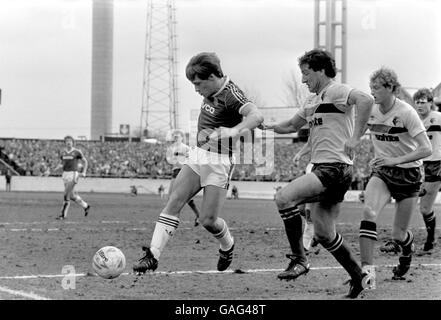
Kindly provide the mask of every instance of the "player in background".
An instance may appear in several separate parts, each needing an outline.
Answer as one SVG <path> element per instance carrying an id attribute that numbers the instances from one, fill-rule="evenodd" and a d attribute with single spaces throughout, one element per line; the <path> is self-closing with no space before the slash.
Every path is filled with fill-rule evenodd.
<path id="1" fill-rule="evenodd" d="M 263 122 L 263 118 L 256 105 L 249 100 L 243 93 L 241 89 L 224 74 L 221 68 L 220 61 L 216 54 L 204 52 L 192 57 L 186 67 L 186 77 L 193 84 L 195 91 L 203 97 L 198 122 L 197 146 L 191 149 L 187 163 L 183 166 L 174 183 L 173 189 L 165 207 L 160 214 L 151 239 L 150 247 L 144 246 L 145 255 L 133 267 L 134 273 L 143 273 L 157 269 L 159 259 L 168 241 L 174 234 L 179 224 L 179 216 L 183 206 L 203 188 L 203 197 L 199 220 L 202 226 L 218 240 L 220 246 L 217 270 L 222 271 L 226 270 L 232 262 L 235 242 L 224 219 L 218 217 L 225 201 L 229 183 L 234 166 L 234 157 L 235 145 L 241 135 L 247 134 Z"/>
<path id="2" fill-rule="evenodd" d="M 371 176 L 365 190 L 365 197 L 359 238 L 361 263 L 364 271 L 370 274 L 372 279 L 369 288 L 375 290 L 375 268 L 373 263 L 374 247 L 377 240 L 376 222 L 378 217 L 392 196 L 396 201 L 394 219 L 392 229 L 392 240 L 391 245 L 401 252 L 398 265 L 393 268 L 393 279 L 401 279 L 406 274 L 410 267 L 414 249 L 412 233 L 409 229 L 409 224 L 412 214 L 416 209 L 418 197 L 422 181 L 422 159 L 431 155 L 432 149 L 426 130 L 415 109 L 410 105 L 396 97 L 400 84 L 394 71 L 383 67 L 373 72 L 370 78 L 371 93 L 375 100 L 375 104 L 368 122 L 368 127 L 371 133 L 374 150 L 374 157 L 370 163 L 372 170 Z"/>
<path id="3" fill-rule="evenodd" d="M 351 251 L 350 247 L 346 245 L 341 234 L 337 233 L 335 224 L 339 214 L 340 205 L 352 181 L 352 170 L 354 151 L 362 136 L 374 101 L 369 95 L 351 87 L 334 81 L 337 71 L 333 55 L 325 50 L 313 49 L 299 58 L 299 65 L 302 75 L 302 83 L 306 84 L 311 94 L 293 118 L 275 125 L 262 126 L 281 134 L 295 132 L 308 123 L 310 130 L 310 135 L 312 172 L 296 178 L 278 192 L 275 201 L 283 222 L 292 253 L 286 256 L 290 259 L 288 267 L 278 275 L 278 279 L 293 280 L 308 272 L 310 268 L 304 249 L 303 242 L 302 220 L 298 206 L 304 203 L 311 203 L 311 216 L 314 226 L 315 237 L 322 246 L 329 251 L 350 275 L 348 298 L 355 298 L 361 293 L 366 275 L 362 271 Z"/>
<path id="4" fill-rule="evenodd" d="M 57 172 L 61 167 L 63 170 L 62 178 L 64 185 L 64 201 L 61 213 L 57 218 L 58 220 L 62 220 L 66 218 L 70 205 L 70 201 L 72 200 L 84 209 L 84 215 L 87 216 L 91 207 L 75 192 L 75 187 L 78 182 L 80 175 L 85 178 L 88 166 L 88 162 L 81 151 L 74 147 L 74 138 L 68 135 L 64 139 L 66 148 L 62 151 L 60 156 L 61 162 L 55 169 Z M 81 160 L 83 167 L 81 173 L 79 173 L 79 163 Z"/>
<path id="5" fill-rule="evenodd" d="M 311 249 L 311 248 L 315 247 L 319 244 L 314 237 L 314 225 L 311 218 L 311 203 L 305 203 L 298 206 L 300 213 L 304 218 L 303 241 L 303 246 L 307 255 Z M 299 167 L 300 163 L 300 159 L 310 154 L 310 147 L 309 140 L 304 144 L 301 149 L 297 152 L 293 158 L 293 161 L 296 167 Z M 311 173 L 313 165 L 309 160 L 305 170 L 305 174 Z"/>
<path id="6" fill-rule="evenodd" d="M 423 186 L 425 193 L 420 200 L 420 210 L 426 227 L 427 237 L 422 249 L 418 254 L 422 254 L 431 253 L 435 245 L 436 216 L 434 212 L 433 206 L 441 186 L 441 114 L 434 105 L 432 92 L 426 88 L 421 88 L 413 95 L 414 105 L 425 127 L 432 146 L 432 155 L 423 160 L 424 172 L 425 176 Z"/>
<path id="7" fill-rule="evenodd" d="M 167 148 L 166 155 L 166 159 L 168 163 L 172 165 L 172 179 L 170 183 L 169 190 L 169 195 L 171 195 L 173 187 L 174 182 L 187 158 L 189 153 L 190 147 L 183 142 L 183 133 L 179 131 L 174 131 L 172 135 L 173 143 Z M 199 217 L 200 213 L 193 199 L 192 199 L 187 203 L 195 214 L 194 226 L 199 226 Z"/>

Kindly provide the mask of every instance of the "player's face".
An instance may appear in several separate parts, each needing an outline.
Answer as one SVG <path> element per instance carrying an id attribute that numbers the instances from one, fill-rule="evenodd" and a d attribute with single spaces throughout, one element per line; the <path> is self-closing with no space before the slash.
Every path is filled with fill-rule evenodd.
<path id="1" fill-rule="evenodd" d="M 431 110 L 431 108 L 432 102 L 427 101 L 427 98 L 425 97 L 421 98 L 420 98 L 414 101 L 416 111 L 417 111 L 420 116 L 425 117 Z"/>
<path id="2" fill-rule="evenodd" d="M 383 104 L 388 102 L 390 98 L 393 94 L 391 89 L 390 88 L 386 88 L 379 80 L 380 79 L 374 79 L 376 80 L 370 82 L 370 87 L 372 96 L 374 97 L 375 103 L 379 104 Z"/>
<path id="3" fill-rule="evenodd" d="M 197 75 L 192 82 L 195 88 L 195 91 L 201 95 L 206 98 L 209 97 L 215 93 L 220 89 L 218 79 L 214 75 L 210 75 L 208 79 L 204 80 L 200 79 Z"/>
<path id="4" fill-rule="evenodd" d="M 306 84 L 306 85 L 311 93 L 319 93 L 322 88 L 324 73 L 323 71 L 315 71 L 311 69 L 310 69 L 308 64 L 302 64 L 300 67 L 302 75 L 302 83 Z"/>
<path id="5" fill-rule="evenodd" d="M 71 148 L 73 147 L 73 140 L 71 139 L 66 139 L 65 141 L 66 147 Z"/>
<path id="6" fill-rule="evenodd" d="M 180 143 L 182 141 L 182 137 L 178 134 L 177 134 L 173 136 L 173 140 L 174 142 L 178 142 Z"/>

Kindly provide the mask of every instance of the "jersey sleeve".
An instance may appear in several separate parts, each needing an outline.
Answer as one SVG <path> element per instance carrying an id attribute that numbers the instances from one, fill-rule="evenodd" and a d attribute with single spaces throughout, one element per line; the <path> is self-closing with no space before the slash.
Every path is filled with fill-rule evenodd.
<path id="1" fill-rule="evenodd" d="M 343 111 L 351 107 L 352 106 L 348 105 L 348 101 L 350 93 L 353 89 L 353 88 L 348 85 L 344 84 L 337 84 L 339 85 L 335 85 L 329 93 L 330 97 L 328 98 L 334 103 L 336 107 Z"/>
<path id="2" fill-rule="evenodd" d="M 231 86 L 227 93 L 225 101 L 226 103 L 227 108 L 236 111 L 240 113 L 242 107 L 251 102 L 237 86 Z"/>
<path id="3" fill-rule="evenodd" d="M 82 152 L 82 151 L 77 149 L 76 152 L 76 158 L 79 159 L 83 159 L 84 157 L 83 153 Z"/>
<path id="4" fill-rule="evenodd" d="M 426 131 L 425 127 L 423 123 L 420 119 L 416 110 L 412 108 L 410 108 L 405 119 L 406 119 L 405 126 L 408 130 L 409 133 L 411 137 L 415 137 L 416 136 L 420 133 L 424 131 Z"/>

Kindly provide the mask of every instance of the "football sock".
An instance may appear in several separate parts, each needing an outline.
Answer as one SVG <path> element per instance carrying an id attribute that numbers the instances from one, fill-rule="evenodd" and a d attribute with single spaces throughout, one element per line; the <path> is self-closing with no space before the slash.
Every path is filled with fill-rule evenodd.
<path id="1" fill-rule="evenodd" d="M 359 237 L 360 250 L 361 264 L 362 266 L 367 265 L 373 265 L 373 251 L 377 238 L 376 223 L 371 221 L 362 220 L 360 224 Z"/>
<path id="2" fill-rule="evenodd" d="M 293 255 L 299 258 L 301 262 L 305 262 L 307 260 L 303 245 L 303 222 L 298 208 L 295 206 L 293 207 L 279 210 L 282 219 L 284 224 L 287 236 Z"/>
<path id="3" fill-rule="evenodd" d="M 155 258 L 159 259 L 160 255 L 168 241 L 174 234 L 179 224 L 179 218 L 175 216 L 170 215 L 163 213 L 161 213 L 156 223 L 153 235 L 151 240 L 150 249 Z"/>
<path id="4" fill-rule="evenodd" d="M 87 208 L 88 204 L 83 200 L 82 199 L 81 197 L 77 195 L 74 200 L 74 201 L 84 209 Z"/>
<path id="5" fill-rule="evenodd" d="M 70 205 L 70 200 L 65 199 L 63 203 L 63 206 L 61 211 L 61 215 L 64 217 L 68 216 L 67 215 L 68 210 Z"/>
<path id="6" fill-rule="evenodd" d="M 233 238 L 230 233 L 229 229 L 226 222 L 221 218 L 217 218 L 217 224 L 218 222 L 222 226 L 222 230 L 218 233 L 213 233 L 214 237 L 220 242 L 220 249 L 223 251 L 228 251 L 233 246 L 234 242 Z"/>
<path id="7" fill-rule="evenodd" d="M 322 241 L 320 242 L 323 247 L 330 252 L 349 274 L 353 280 L 360 280 L 363 278 L 362 274 L 362 270 L 356 261 L 350 250 L 348 246 L 344 243 L 343 238 L 339 233 L 336 233 L 335 239 L 330 242 Z"/>
<path id="8" fill-rule="evenodd" d="M 408 229 L 405 239 L 402 241 L 396 240 L 397 243 L 401 246 L 402 250 L 402 254 L 403 256 L 407 256 L 411 255 L 412 251 L 412 246 L 414 237 L 412 232 L 409 230 Z"/>
<path id="9" fill-rule="evenodd" d="M 434 211 L 433 211 L 427 215 L 423 215 L 423 217 L 425 224 L 427 232 L 427 242 L 434 242 L 435 238 L 436 221 L 436 217 Z"/>
<path id="10" fill-rule="evenodd" d="M 313 223 L 306 221 L 305 220 L 305 224 L 303 238 L 303 245 L 306 250 L 310 250 L 312 241 L 314 236 L 314 227 Z"/>

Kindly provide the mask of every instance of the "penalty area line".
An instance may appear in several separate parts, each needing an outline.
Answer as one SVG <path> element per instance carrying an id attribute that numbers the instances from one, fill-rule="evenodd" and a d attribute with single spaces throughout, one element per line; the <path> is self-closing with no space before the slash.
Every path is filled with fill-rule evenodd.
<path id="1" fill-rule="evenodd" d="M 51 299 L 38 295 L 32 292 L 26 292 L 19 290 L 15 290 L 2 286 L 0 286 L 0 292 L 2 292 L 17 296 L 21 296 L 22 297 L 31 299 L 36 300 L 51 300 Z"/>
<path id="2" fill-rule="evenodd" d="M 171 271 L 157 271 L 144 274 L 147 275 L 177 275 L 200 274 L 218 274 L 216 275 L 239 273 L 237 274 L 258 273 L 265 273 L 280 272 L 285 269 L 244 269 L 246 270 L 238 269 L 235 270 L 229 269 L 225 271 L 209 270 L 193 270 Z M 0 280 L 12 280 L 27 279 L 50 278 L 78 277 L 97 277 L 98 275 L 94 273 L 68 273 L 66 274 L 54 274 L 28 275 L 6 276 L 0 276 Z M 340 266 L 327 266 L 325 267 L 311 267 L 310 270 L 331 270 L 344 269 Z M 424 267 L 433 267 L 437 268 L 441 267 L 441 264 L 435 263 L 428 263 L 426 264 L 416 264 L 411 266 L 415 267 L 417 266 Z M 391 264 L 389 265 L 376 265 L 376 267 L 383 268 L 391 268 L 395 266 Z M 125 272 L 120 275 L 123 276 L 136 275 L 132 272 Z"/>

